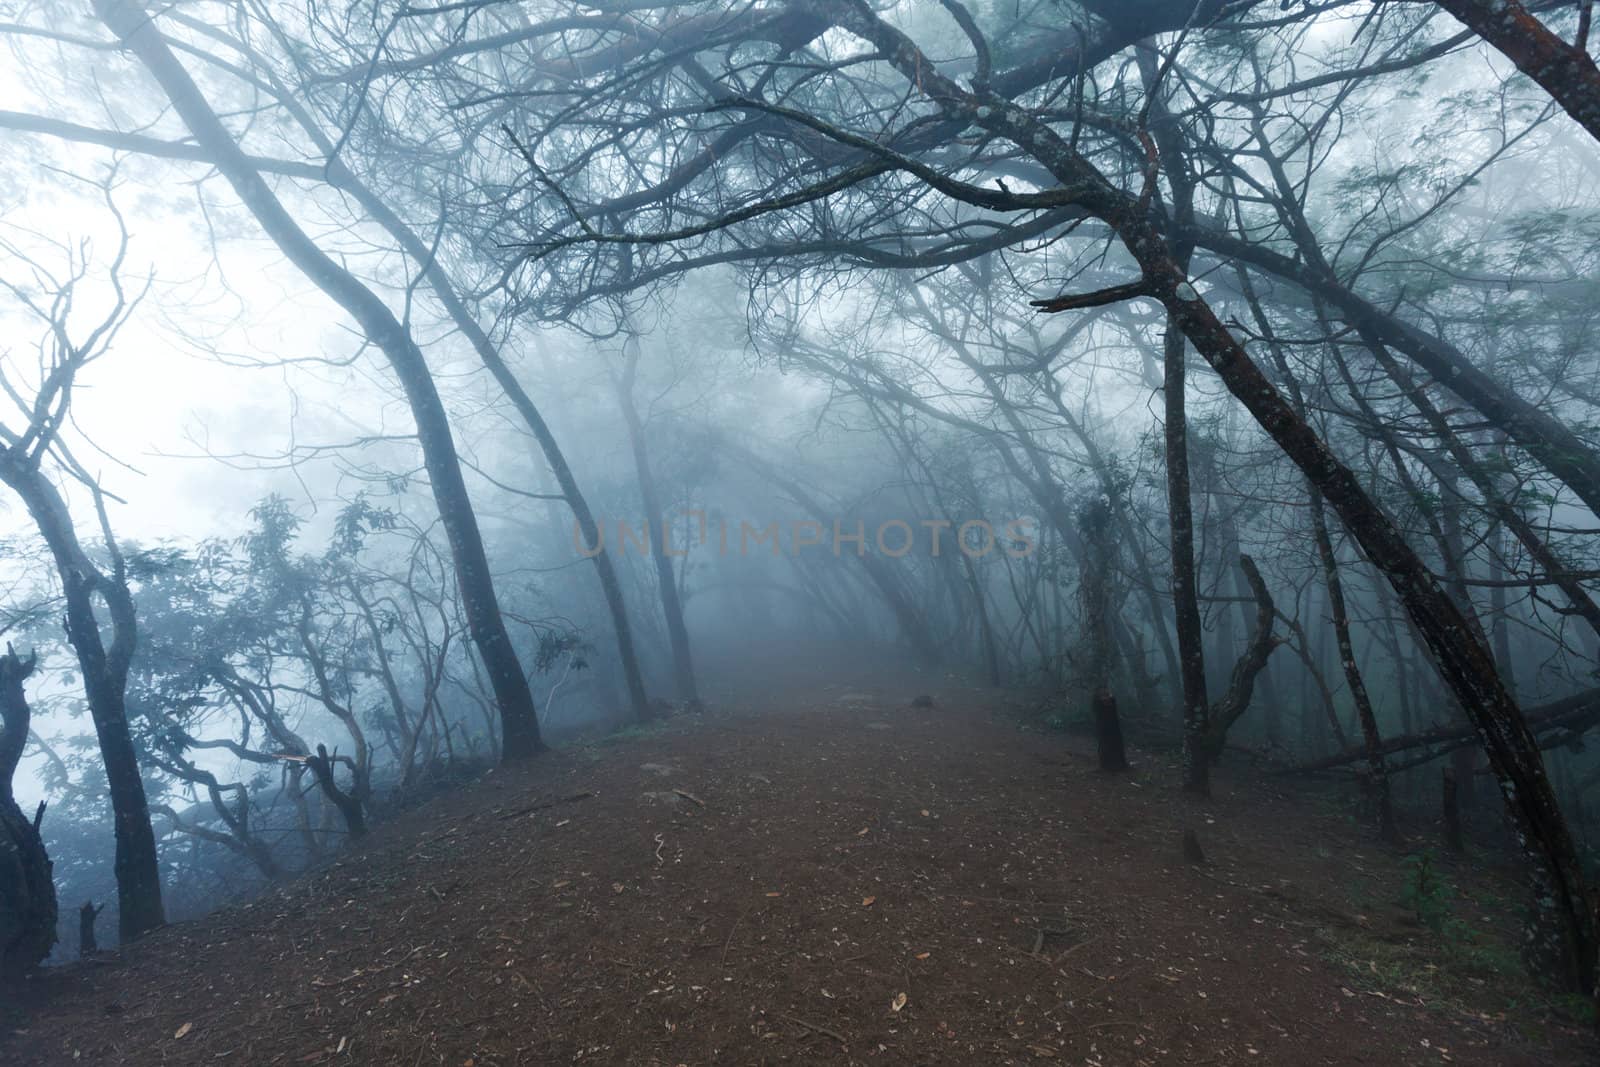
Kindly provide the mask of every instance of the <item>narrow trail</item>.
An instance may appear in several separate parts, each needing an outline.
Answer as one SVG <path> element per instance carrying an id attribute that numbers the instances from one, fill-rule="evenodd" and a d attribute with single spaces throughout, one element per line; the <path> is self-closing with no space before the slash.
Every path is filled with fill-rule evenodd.
<path id="1" fill-rule="evenodd" d="M 1176 774 L 1139 752 L 1134 773 L 1113 779 L 1095 772 L 1081 741 L 1023 731 L 995 697 L 968 690 L 938 691 L 934 710 L 908 707 L 909 690 L 834 687 L 742 704 L 557 752 L 526 769 L 501 771 L 377 830 L 365 847 L 255 902 L 161 931 L 117 957 L 51 971 L 22 1013 L 23 1036 L 0 1037 L 0 1063 L 187 1064 L 744 1064 L 748 1063 L 1085 1064 L 1557 1064 L 1593 1062 L 1586 1036 L 1549 1022 L 1523 1032 L 1492 1013 L 1434 1004 L 1332 961 L 1326 946 L 1342 932 L 1406 937 L 1392 916 L 1350 911 L 1349 886 L 1399 871 L 1399 860 L 1305 800 L 1222 777 L 1217 799 L 1200 810 L 1175 793 Z M 1183 860 L 1183 829 L 1195 829 L 1210 861 L 1200 868 Z"/>

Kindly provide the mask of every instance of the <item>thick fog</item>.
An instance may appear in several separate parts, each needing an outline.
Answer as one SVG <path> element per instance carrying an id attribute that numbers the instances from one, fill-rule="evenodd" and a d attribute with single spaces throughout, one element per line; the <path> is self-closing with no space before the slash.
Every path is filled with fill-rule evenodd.
<path id="1" fill-rule="evenodd" d="M 52 860 L 60 963 L 78 954 L 79 904 L 103 904 L 102 943 L 245 900 L 333 861 L 370 827 L 540 752 L 748 699 L 750 691 L 870 675 L 1012 694 L 1031 727 L 1092 737 L 1111 770 L 1124 749 L 1176 754 L 1184 787 L 1203 796 L 1213 765 L 1284 777 L 1391 843 L 1444 810 L 1535 887 L 1530 927 L 1558 984 L 1593 988 L 1600 767 L 1585 741 L 1599 717 L 1599 94 L 1586 44 L 1589 8 L 1530 5 L 1528 16 L 1590 79 L 1538 73 L 1540 59 L 1498 40 L 1480 4 L 897 3 L 724 4 L 0 2 L 0 366 L 1 681 L 0 801 Z"/>

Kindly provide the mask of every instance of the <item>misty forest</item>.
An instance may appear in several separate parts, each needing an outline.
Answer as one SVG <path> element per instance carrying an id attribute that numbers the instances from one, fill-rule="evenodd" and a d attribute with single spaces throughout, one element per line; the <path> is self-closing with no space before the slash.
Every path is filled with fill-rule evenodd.
<path id="1" fill-rule="evenodd" d="M 0 0 L 0 1064 L 195 1064 L 1585 1064 L 1600 1048 L 1600 498 L 1600 77 L 1588 0 Z"/>

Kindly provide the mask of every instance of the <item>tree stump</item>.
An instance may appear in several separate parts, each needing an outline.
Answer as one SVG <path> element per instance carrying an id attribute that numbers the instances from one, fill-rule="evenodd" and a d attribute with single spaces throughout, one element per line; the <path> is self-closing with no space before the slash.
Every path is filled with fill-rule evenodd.
<path id="1" fill-rule="evenodd" d="M 86 958 L 98 952 L 95 930 L 95 923 L 98 916 L 104 908 L 104 904 L 97 908 L 92 902 L 86 902 L 79 908 L 79 958 Z"/>
<path id="2" fill-rule="evenodd" d="M 1183 854 L 1186 861 L 1191 864 L 1198 865 L 1205 865 L 1207 861 L 1199 843 L 1197 833 L 1192 829 L 1185 829 L 1183 835 Z"/>
<path id="3" fill-rule="evenodd" d="M 1116 697 L 1109 689 L 1101 688 L 1094 693 L 1092 705 L 1099 758 L 1100 770 L 1116 772 L 1128 769 L 1122 732 L 1118 715 Z"/>
<path id="4" fill-rule="evenodd" d="M 16 977 L 45 960 L 55 943 L 58 912 L 51 864 L 39 831 L 46 806 L 41 802 L 31 823 L 16 803 L 11 785 L 29 733 L 31 714 L 22 683 L 34 672 L 36 656 L 23 660 L 9 644 L 0 659 L 0 979 Z"/>
<path id="5" fill-rule="evenodd" d="M 1452 768 L 1447 767 L 1442 770 L 1442 799 L 1444 834 L 1446 845 L 1453 854 L 1464 854 L 1465 848 L 1461 820 L 1461 809 L 1457 777 Z"/>
<path id="6" fill-rule="evenodd" d="M 42 803 L 34 820 L 30 822 L 16 804 L 8 796 L 0 799 L 0 978 L 16 978 L 48 957 L 56 941 L 58 906 L 52 875 L 52 866 L 38 829 L 45 809 Z"/>

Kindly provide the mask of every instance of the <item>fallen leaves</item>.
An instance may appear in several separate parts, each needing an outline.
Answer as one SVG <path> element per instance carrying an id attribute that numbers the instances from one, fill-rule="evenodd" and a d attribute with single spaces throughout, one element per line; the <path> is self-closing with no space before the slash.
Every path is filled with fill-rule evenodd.
<path id="1" fill-rule="evenodd" d="M 193 1030 L 193 1022 L 184 1022 L 176 1031 L 173 1036 L 173 1040 L 178 1040 L 183 1038 Z"/>
<path id="2" fill-rule="evenodd" d="M 863 907 L 871 907 L 876 901 L 876 896 L 867 896 L 863 898 L 861 903 Z"/>

